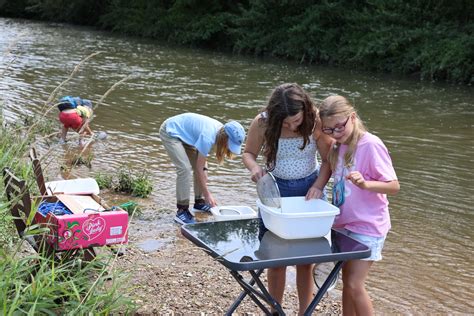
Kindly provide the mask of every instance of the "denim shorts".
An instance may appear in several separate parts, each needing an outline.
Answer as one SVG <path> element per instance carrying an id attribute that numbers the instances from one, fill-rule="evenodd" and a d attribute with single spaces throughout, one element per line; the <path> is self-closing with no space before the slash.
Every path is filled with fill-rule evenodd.
<path id="1" fill-rule="evenodd" d="M 280 193 L 281 197 L 305 196 L 310 188 L 316 180 L 319 174 L 319 170 L 317 170 L 308 176 L 304 178 L 291 180 L 287 180 L 275 177 Z M 326 199 L 325 188 L 323 191 L 323 199 Z"/>
<path id="2" fill-rule="evenodd" d="M 382 251 L 386 237 L 387 236 L 379 237 L 375 237 L 353 232 L 346 229 L 342 229 L 343 232 L 352 238 L 368 246 L 371 250 L 371 256 L 367 258 L 361 259 L 367 261 L 380 261 L 382 258 Z"/>

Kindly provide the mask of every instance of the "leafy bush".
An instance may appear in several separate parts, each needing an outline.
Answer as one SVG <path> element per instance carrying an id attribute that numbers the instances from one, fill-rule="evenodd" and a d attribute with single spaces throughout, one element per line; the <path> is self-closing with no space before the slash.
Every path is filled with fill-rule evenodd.
<path id="1" fill-rule="evenodd" d="M 152 183 L 148 175 L 144 171 L 138 174 L 134 174 L 129 168 L 120 168 L 118 175 L 118 181 L 114 188 L 115 191 L 120 192 L 128 193 L 134 196 L 139 197 L 145 198 L 149 196 L 153 189 Z"/>
<path id="2" fill-rule="evenodd" d="M 148 174 L 144 171 L 138 173 L 133 171 L 129 168 L 125 167 L 121 167 L 116 175 L 116 176 L 109 175 L 101 173 L 96 174 L 95 177 L 100 189 L 112 189 L 117 192 L 127 193 L 137 197 L 147 198 L 150 195 L 153 189 L 152 182 Z"/>
<path id="3" fill-rule="evenodd" d="M 132 194 L 133 196 L 146 198 L 150 195 L 153 189 L 153 188 L 149 175 L 144 172 L 141 172 L 143 173 L 137 175 L 133 180 L 132 185 Z"/>
<path id="4" fill-rule="evenodd" d="M 99 173 L 94 176 L 94 177 L 100 189 L 111 189 L 113 186 L 113 177 L 110 175 L 102 173 Z"/>
<path id="5" fill-rule="evenodd" d="M 122 168 L 120 168 L 118 175 L 118 182 L 114 189 L 118 192 L 132 193 L 133 191 L 133 176 L 130 169 Z"/>

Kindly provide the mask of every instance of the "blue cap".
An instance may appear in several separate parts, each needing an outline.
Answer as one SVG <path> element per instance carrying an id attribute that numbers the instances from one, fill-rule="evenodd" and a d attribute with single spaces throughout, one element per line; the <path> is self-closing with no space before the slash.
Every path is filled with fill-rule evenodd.
<path id="1" fill-rule="evenodd" d="M 61 98 L 60 98 L 59 102 L 65 104 L 63 103 L 68 104 L 73 108 L 76 108 L 78 104 L 77 105 L 76 98 L 69 96 L 65 96 Z"/>
<path id="2" fill-rule="evenodd" d="M 245 138 L 245 131 L 241 124 L 235 121 L 230 121 L 232 122 L 229 122 L 224 125 L 224 129 L 226 133 L 228 136 L 228 147 L 231 152 L 237 155 L 241 154 L 241 148 Z"/>

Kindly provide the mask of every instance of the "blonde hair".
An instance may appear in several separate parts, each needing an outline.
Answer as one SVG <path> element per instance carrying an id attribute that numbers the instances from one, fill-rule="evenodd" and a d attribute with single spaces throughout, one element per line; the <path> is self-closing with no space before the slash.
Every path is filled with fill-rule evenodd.
<path id="1" fill-rule="evenodd" d="M 233 159 L 234 155 L 228 148 L 228 136 L 224 129 L 224 127 L 222 127 L 218 132 L 216 138 L 216 149 L 215 147 L 216 157 L 219 164 L 223 164 L 224 158 Z"/>
<path id="2" fill-rule="evenodd" d="M 345 97 L 336 95 L 325 98 L 319 106 L 319 114 L 321 121 L 325 118 L 336 116 L 343 116 L 348 117 L 354 114 L 355 118 L 353 131 L 348 140 L 348 149 L 344 156 L 344 167 L 350 167 L 352 166 L 357 144 L 360 139 L 367 130 L 364 124 L 358 115 L 354 107 Z M 328 157 L 332 171 L 334 171 L 337 165 L 339 153 L 340 144 L 336 143 L 330 151 Z"/>

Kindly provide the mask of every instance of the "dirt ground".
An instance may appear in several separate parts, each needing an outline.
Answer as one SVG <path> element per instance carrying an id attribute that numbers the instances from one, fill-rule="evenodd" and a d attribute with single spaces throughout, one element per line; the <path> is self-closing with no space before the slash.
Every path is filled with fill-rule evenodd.
<path id="1" fill-rule="evenodd" d="M 137 315 L 223 315 L 240 292 L 240 287 L 224 267 L 213 259 L 202 250 L 183 237 L 180 232 L 179 227 L 173 220 L 174 216 L 174 210 L 163 208 L 150 204 L 147 200 L 137 202 L 142 206 L 142 215 L 132 218 L 129 229 L 129 241 L 124 255 L 117 260 L 117 267 L 127 270 L 131 274 L 129 287 L 133 289 L 134 300 L 139 307 Z M 298 306 L 293 267 L 289 268 L 287 274 L 287 288 L 285 292 L 283 307 L 287 315 L 296 315 Z M 336 289 L 327 294 L 315 311 L 315 314 L 336 315 L 341 314 L 340 297 L 340 290 Z M 253 302 L 247 296 L 234 314 L 239 315 L 259 315 L 263 314 Z M 205 215 L 197 218 L 199 220 L 211 220 Z M 113 196 L 107 198 L 114 200 Z"/>

